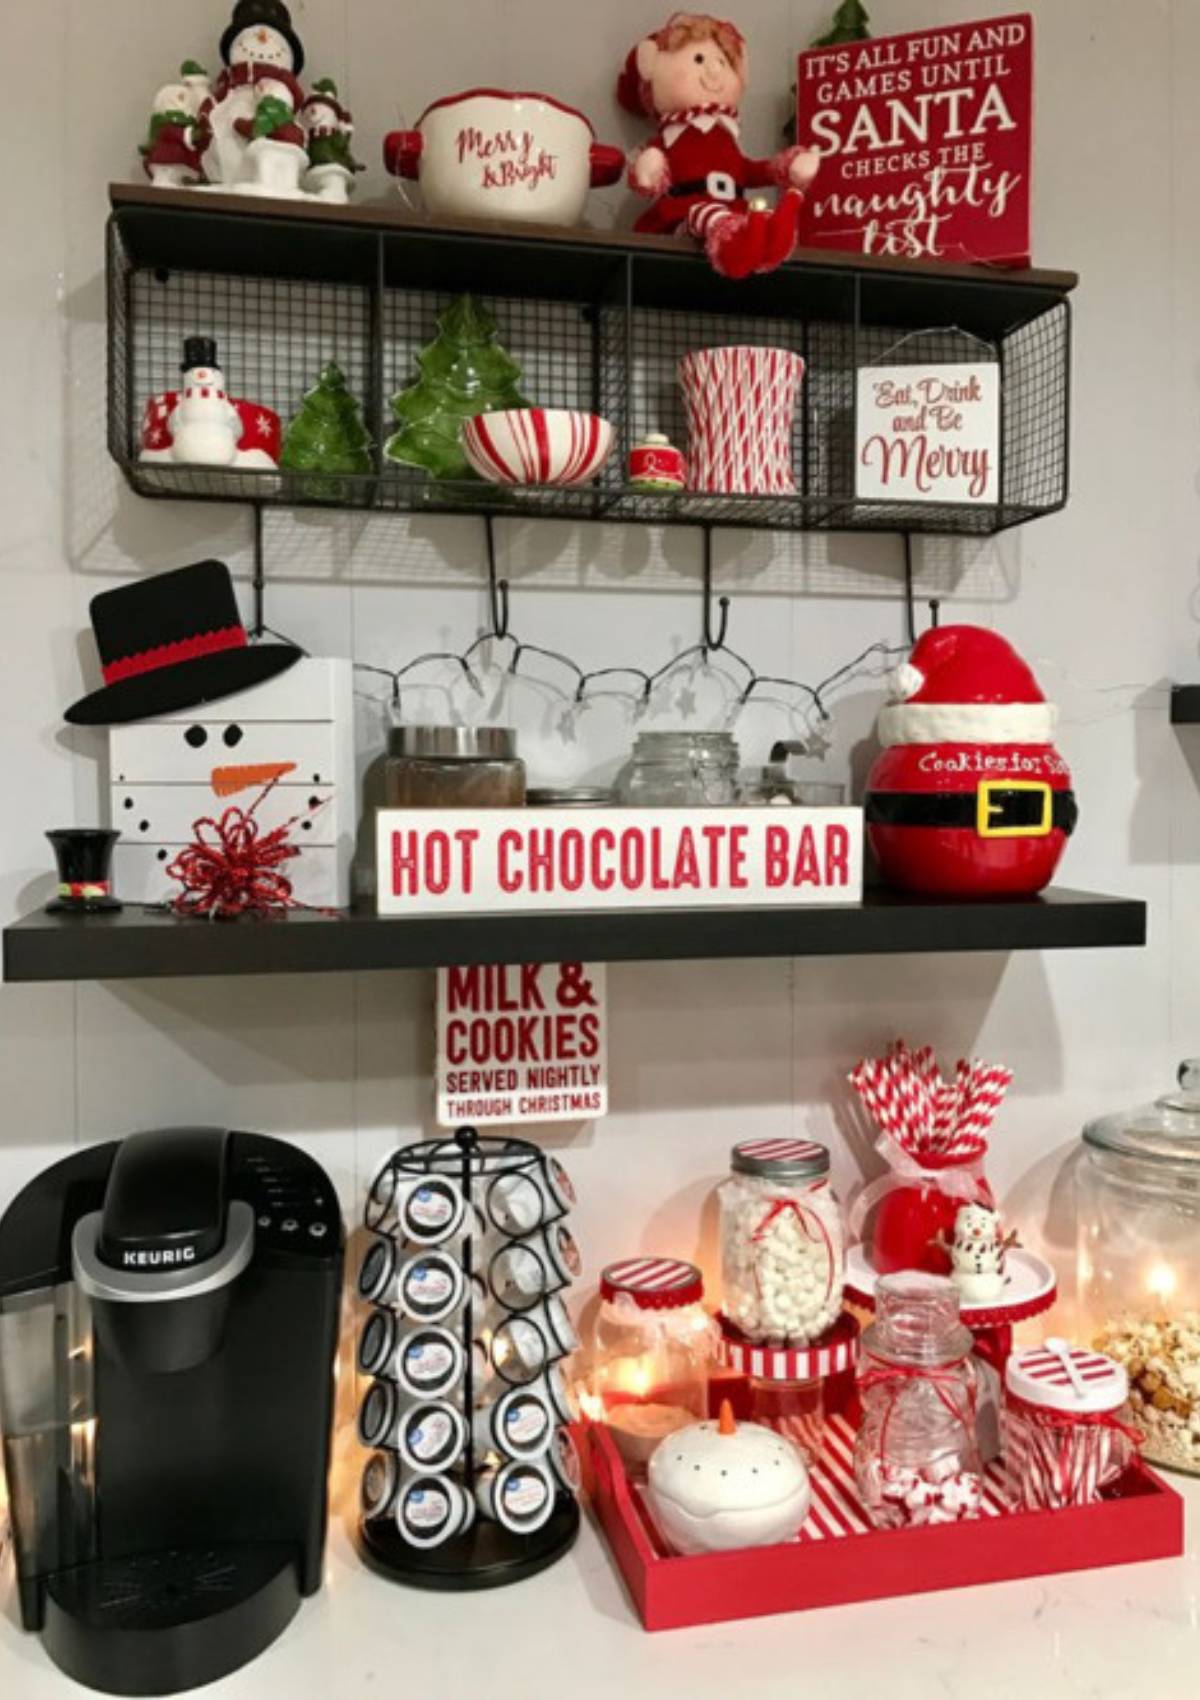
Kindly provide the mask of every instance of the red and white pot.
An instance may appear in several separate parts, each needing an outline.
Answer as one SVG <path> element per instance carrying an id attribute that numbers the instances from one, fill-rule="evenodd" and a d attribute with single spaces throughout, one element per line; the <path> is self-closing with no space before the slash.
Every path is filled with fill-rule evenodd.
<path id="1" fill-rule="evenodd" d="M 384 161 L 390 174 L 419 181 L 427 210 L 436 216 L 493 219 L 571 226 L 581 219 L 589 187 L 614 185 L 624 173 L 625 156 L 621 149 L 598 144 L 590 121 L 577 110 L 545 94 L 483 88 L 445 97 L 431 104 L 411 131 L 391 132 L 384 140 Z"/>

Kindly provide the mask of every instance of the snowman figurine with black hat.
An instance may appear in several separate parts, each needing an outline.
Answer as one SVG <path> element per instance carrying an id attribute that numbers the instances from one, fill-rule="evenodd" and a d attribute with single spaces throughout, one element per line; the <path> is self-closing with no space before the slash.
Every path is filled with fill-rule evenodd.
<path id="1" fill-rule="evenodd" d="M 322 171 L 316 179 L 302 184 L 310 165 L 310 133 L 303 116 L 307 95 L 301 80 L 306 55 L 284 0 L 236 0 L 230 22 L 219 41 L 222 69 L 213 86 L 202 93 L 188 141 L 195 150 L 195 170 L 154 177 L 159 182 L 221 192 L 292 199 L 345 199 L 353 180 L 353 170 Z M 350 124 L 350 114 L 342 108 L 343 122 Z"/>

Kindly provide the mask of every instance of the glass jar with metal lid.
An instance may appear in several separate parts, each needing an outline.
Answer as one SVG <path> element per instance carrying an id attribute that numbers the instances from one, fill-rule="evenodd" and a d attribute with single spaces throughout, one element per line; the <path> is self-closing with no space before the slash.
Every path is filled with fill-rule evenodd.
<path id="1" fill-rule="evenodd" d="M 739 750 L 735 738 L 727 733 L 675 732 L 643 732 L 638 735 L 630 762 L 623 771 L 619 783 L 619 801 L 630 807 L 680 807 L 732 805 L 738 801 Z"/>
<path id="2" fill-rule="evenodd" d="M 732 1148 L 730 1177 L 719 1189 L 724 1317 L 750 1341 L 806 1345 L 829 1329 L 841 1311 L 845 1269 L 845 1232 L 840 1204 L 829 1180 L 829 1150 L 817 1142 L 787 1138 L 746 1141 Z"/>
<path id="3" fill-rule="evenodd" d="M 483 726 L 407 725 L 392 728 L 384 774 L 384 792 L 387 806 L 399 808 L 499 808 L 525 805 L 525 768 L 517 753 L 516 732 L 509 728 Z"/>
<path id="4" fill-rule="evenodd" d="M 583 809 L 612 807 L 616 799 L 611 787 L 593 786 L 563 786 L 559 787 L 537 787 L 528 789 L 526 800 L 529 807 Z"/>
<path id="5" fill-rule="evenodd" d="M 1093 1120 L 1083 1130 L 1083 1159 L 1078 1168 L 1077 1269 L 1083 1339 L 1118 1361 L 1129 1375 L 1131 1421 L 1144 1436 L 1144 1457 L 1153 1462 L 1200 1475 L 1200 1058 L 1184 1062 L 1178 1073 L 1179 1088 L 1146 1107 Z"/>

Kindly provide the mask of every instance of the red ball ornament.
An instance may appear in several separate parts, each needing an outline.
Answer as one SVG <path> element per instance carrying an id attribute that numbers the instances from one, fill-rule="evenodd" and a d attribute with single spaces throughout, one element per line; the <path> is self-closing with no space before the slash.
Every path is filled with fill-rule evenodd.
<path id="1" fill-rule="evenodd" d="M 1030 669 L 1005 639 L 985 629 L 960 624 L 927 631 L 896 674 L 894 698 L 878 717 L 881 752 L 868 777 L 866 803 L 868 836 L 885 882 L 902 890 L 940 896 L 1035 895 L 1051 881 L 1078 815 L 1069 769 L 1052 742 L 1057 711 L 1047 703 Z"/>

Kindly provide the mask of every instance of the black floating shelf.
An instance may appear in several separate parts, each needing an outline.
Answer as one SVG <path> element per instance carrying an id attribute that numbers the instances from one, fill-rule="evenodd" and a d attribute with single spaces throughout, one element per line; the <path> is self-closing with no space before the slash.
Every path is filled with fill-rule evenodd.
<path id="1" fill-rule="evenodd" d="M 404 211 L 396 200 L 344 207 L 114 184 L 108 246 L 108 447 L 132 490 L 146 497 L 421 514 L 461 514 L 798 531 L 877 531 L 986 536 L 1056 511 L 1068 498 L 1072 273 L 972 267 L 809 250 L 776 272 L 735 283 L 718 276 L 694 245 L 631 233 L 492 223 L 433 223 Z M 612 421 L 617 446 L 597 480 L 584 488 L 507 491 L 479 482 L 441 482 L 402 468 L 381 451 L 395 427 L 388 400 L 408 383 L 447 303 L 465 290 L 478 293 L 496 320 L 501 342 L 523 370 L 522 393 L 541 405 L 591 410 Z M 324 361 L 336 358 L 360 402 L 374 446 L 372 472 L 347 478 L 140 463 L 141 414 L 147 398 L 177 386 L 181 341 L 197 331 L 212 335 L 226 355 L 229 391 L 292 418 Z M 786 496 L 648 495 L 631 490 L 624 479 L 629 446 L 651 430 L 687 437 L 677 363 L 688 351 L 732 343 L 786 347 L 806 361 L 791 445 L 797 492 Z M 854 417 L 857 372 L 868 365 L 966 359 L 994 362 L 1003 382 L 997 501 L 990 504 L 858 501 L 855 496 Z"/>
<path id="2" fill-rule="evenodd" d="M 1172 687 L 1170 705 L 1170 720 L 1173 725 L 1200 725 L 1200 685 L 1176 685 Z"/>
<path id="3" fill-rule="evenodd" d="M 343 972 L 555 960 L 627 961 L 963 952 L 1139 946 L 1146 941 L 1146 905 L 1138 900 L 1054 889 L 1041 898 L 959 902 L 870 891 L 862 905 L 825 907 L 475 915 L 461 918 L 382 919 L 366 911 L 334 916 L 300 912 L 276 920 L 207 923 L 131 906 L 119 914 L 80 917 L 35 913 L 4 929 L 4 976 L 8 982 L 150 978 L 309 972 Z"/>

